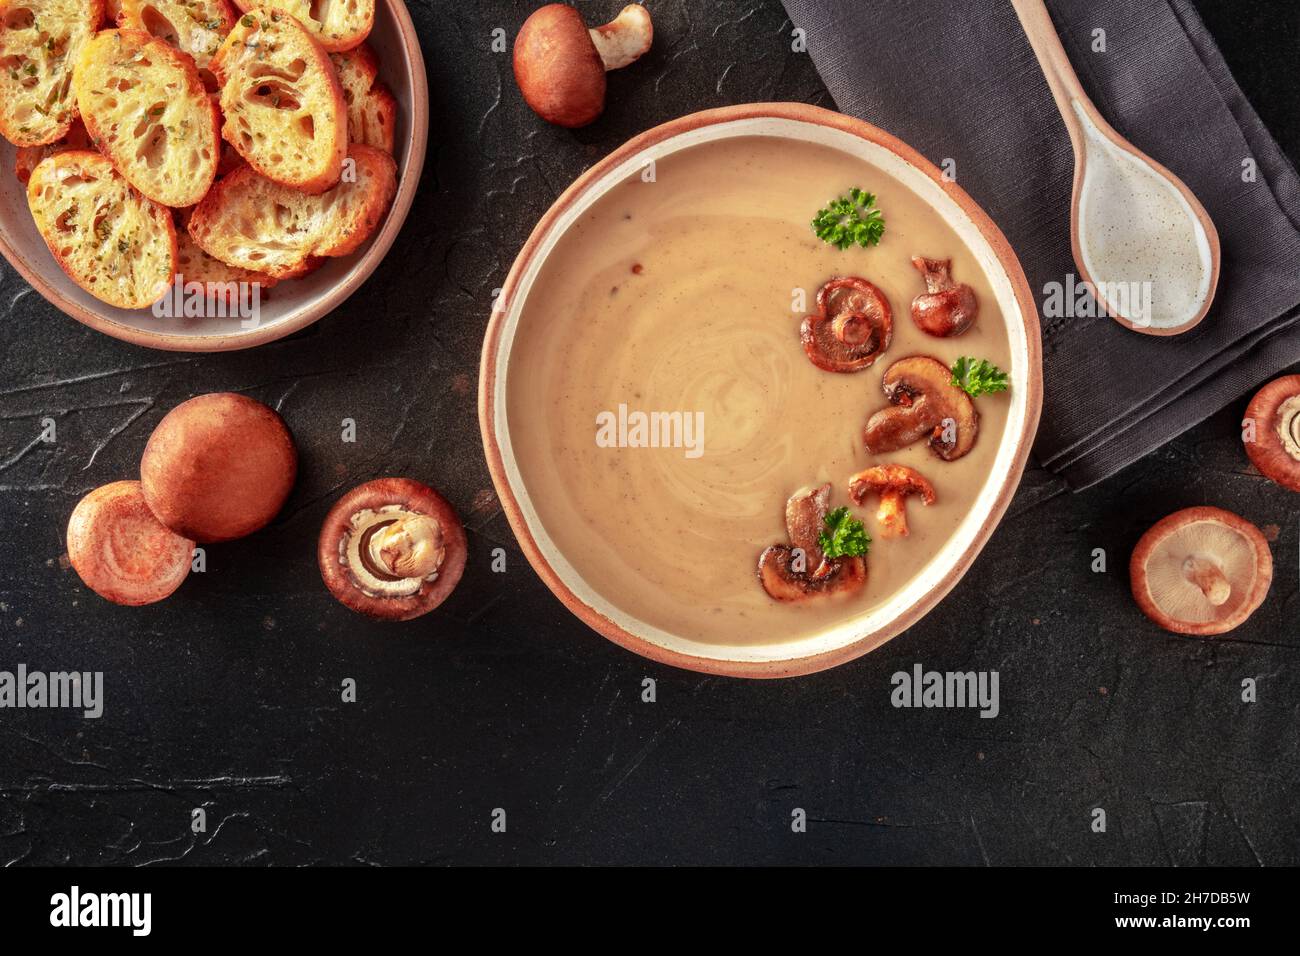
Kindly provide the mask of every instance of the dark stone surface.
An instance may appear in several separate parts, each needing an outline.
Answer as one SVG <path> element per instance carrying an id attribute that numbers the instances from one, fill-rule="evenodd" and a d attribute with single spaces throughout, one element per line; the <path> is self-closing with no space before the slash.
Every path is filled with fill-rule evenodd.
<path id="1" fill-rule="evenodd" d="M 829 101 L 806 57 L 789 53 L 789 24 L 777 2 L 654 2 L 658 43 L 646 62 L 612 78 L 609 113 L 577 134 L 543 126 L 521 105 L 506 56 L 488 51 L 494 26 L 513 34 L 530 4 L 411 1 L 429 65 L 434 130 L 422 191 L 395 249 L 364 289 L 328 318 L 293 339 L 241 354 L 184 356 L 145 351 L 88 331 L 49 306 L 6 265 L 0 267 L 0 528 L 0 669 L 105 671 L 106 707 L 99 721 L 56 711 L 0 711 L 0 863 L 714 863 L 1275 864 L 1300 862 L 1297 639 L 1296 500 L 1249 469 L 1236 434 L 1245 399 L 1085 495 L 1063 494 L 1046 473 L 1030 471 L 1009 515 L 970 574 L 931 616 L 880 651 L 826 674 L 772 684 L 710 678 L 652 665 L 604 641 L 572 619 L 524 562 L 491 493 L 474 410 L 479 349 L 492 294 L 533 222 L 575 174 L 632 134 L 690 110 L 749 100 Z M 304 468 L 287 510 L 266 533 L 209 551 L 209 567 L 166 603 L 145 609 L 115 609 L 88 592 L 62 559 L 65 520 L 78 498 L 96 485 L 135 474 L 147 433 L 167 410 L 195 392 L 241 389 L 281 409 L 299 440 Z M 465 582 L 440 612 L 405 628 L 370 625 L 337 605 L 321 586 L 314 561 L 315 534 L 332 499 L 352 485 L 381 474 L 407 474 L 440 487 L 466 518 L 472 550 Z M 1230 637 L 1200 641 L 1161 633 L 1141 616 L 1128 596 L 1126 558 L 1141 531 L 1164 513 L 1196 502 L 1223 505 L 1276 532 L 1277 577 L 1265 608 Z M 1249 95 L 1293 158 L 1300 158 L 1295 8 L 1288 1 L 1203 0 L 1199 5 Z M 936 669 L 998 669 L 1002 715 L 891 708 L 890 675 L 917 662 Z M 57 421 L 57 445 L 33 443 L 46 416 Z M 1240 703 L 1242 678 L 1258 679 L 1259 703 Z M 508 573 L 490 573 L 490 550 L 507 549 Z M 358 442 L 338 441 L 343 417 L 357 420 Z M 208 832 L 190 832 L 193 807 L 207 808 Z M 657 703 L 640 702 L 642 678 L 657 679 Z M 1096 806 L 1108 811 L 1107 834 L 1088 828 Z M 343 679 L 357 680 L 359 702 L 340 702 Z M 794 807 L 807 809 L 807 833 L 790 832 Z M 508 810 L 508 832 L 490 832 L 495 807 Z M 1108 572 L 1091 573 L 1092 549 L 1106 549 Z M 582 3 L 594 19 L 621 4 Z"/>

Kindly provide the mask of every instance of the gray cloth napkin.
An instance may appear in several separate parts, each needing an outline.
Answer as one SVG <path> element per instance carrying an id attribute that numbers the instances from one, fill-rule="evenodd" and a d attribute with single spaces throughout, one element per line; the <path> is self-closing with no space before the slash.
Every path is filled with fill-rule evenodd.
<path id="1" fill-rule="evenodd" d="M 1050 11 L 1072 64 L 1100 111 L 1121 134 L 1185 181 L 1215 221 L 1222 245 L 1222 269 L 1215 302 L 1202 324 L 1181 336 L 1161 338 L 1133 333 L 1105 317 L 1043 319 L 1045 408 L 1034 452 L 1039 462 L 1077 490 L 1102 480 L 1220 409 L 1300 358 L 1300 179 L 1233 80 L 1204 24 L 1186 0 L 1049 0 Z M 1005 0 L 782 0 L 795 26 L 806 31 L 809 53 L 840 110 L 873 123 L 909 142 L 934 162 L 955 159 L 957 182 L 993 217 L 1016 250 L 1041 308 L 1044 286 L 1076 272 L 1068 234 L 1073 162 L 1068 136 L 1016 14 Z M 1105 30 L 1105 52 L 1093 52 L 1094 30 Z M 1245 160 L 1254 160 L 1255 180 L 1242 181 Z"/>

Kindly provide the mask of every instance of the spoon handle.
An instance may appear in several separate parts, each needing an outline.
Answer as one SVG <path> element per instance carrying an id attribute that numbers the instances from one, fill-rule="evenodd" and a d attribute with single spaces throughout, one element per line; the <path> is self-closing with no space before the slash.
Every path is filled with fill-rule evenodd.
<path id="1" fill-rule="evenodd" d="M 1081 153 L 1083 145 L 1083 132 L 1073 104 L 1076 100 L 1089 115 L 1096 115 L 1097 111 L 1084 91 L 1062 45 L 1052 20 L 1043 0 L 1010 0 L 1045 76 L 1060 113 L 1069 133 L 1076 155 Z"/>

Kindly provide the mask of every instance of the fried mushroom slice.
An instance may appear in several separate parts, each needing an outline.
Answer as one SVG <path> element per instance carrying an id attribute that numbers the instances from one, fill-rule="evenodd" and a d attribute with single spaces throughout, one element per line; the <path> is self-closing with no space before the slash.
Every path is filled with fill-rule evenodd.
<path id="1" fill-rule="evenodd" d="M 801 325 L 800 336 L 805 352 L 814 365 L 826 371 L 846 373 L 859 371 L 870 366 L 888 347 L 892 339 L 892 313 L 888 301 L 876 286 L 860 277 L 839 277 L 826 282 L 817 293 L 818 314 L 806 316 Z"/>
<path id="2" fill-rule="evenodd" d="M 825 484 L 812 490 L 804 489 L 791 496 L 786 505 L 786 528 L 792 546 L 773 545 L 763 550 L 758 563 L 759 580 L 769 596 L 781 602 L 801 602 L 816 596 L 855 592 L 865 585 L 867 578 L 866 561 L 861 557 L 826 559 L 818 543 L 828 507 L 831 485 Z"/>
<path id="3" fill-rule="evenodd" d="M 880 498 L 876 518 L 883 537 L 904 537 L 908 535 L 905 499 L 910 496 L 918 496 L 927 507 L 936 501 L 936 493 L 931 483 L 913 468 L 899 464 L 885 464 L 868 468 L 851 477 L 849 484 L 849 494 L 858 505 L 874 494 Z"/>
<path id="4" fill-rule="evenodd" d="M 911 306 L 911 316 L 917 327 L 927 334 L 938 337 L 948 337 L 962 334 L 974 323 L 979 307 L 974 292 L 968 285 L 955 283 L 951 276 L 951 261 L 916 256 L 911 259 L 913 265 L 921 274 L 925 282 L 927 291 L 915 297 Z"/>
<path id="5" fill-rule="evenodd" d="M 928 356 L 910 356 L 893 363 L 886 371 L 882 380 L 882 388 L 891 405 L 871 415 L 864 432 L 864 444 L 871 454 L 883 454 L 899 450 L 928 436 L 930 451 L 945 461 L 955 461 L 971 451 L 977 436 L 979 416 L 969 396 L 951 381 L 951 371 L 938 360 Z"/>

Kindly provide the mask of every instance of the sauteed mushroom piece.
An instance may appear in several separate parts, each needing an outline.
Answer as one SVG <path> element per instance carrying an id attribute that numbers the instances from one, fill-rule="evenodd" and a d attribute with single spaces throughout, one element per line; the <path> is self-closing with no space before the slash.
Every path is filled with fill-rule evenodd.
<path id="1" fill-rule="evenodd" d="M 909 534 L 906 515 L 905 500 L 908 496 L 918 495 L 926 506 L 933 504 L 936 499 L 936 494 L 930 482 L 914 469 L 901 464 L 888 464 L 870 467 L 853 476 L 849 483 L 849 494 L 856 503 L 861 504 L 871 495 L 879 495 L 879 504 L 876 517 L 883 537 L 903 537 Z"/>
<path id="2" fill-rule="evenodd" d="M 824 527 L 831 486 L 826 483 L 818 488 L 801 490 L 789 498 L 786 508 L 786 528 L 792 546 L 771 545 L 760 554 L 758 566 L 759 579 L 768 595 L 779 601 L 800 602 L 815 596 L 858 591 L 867 580 L 866 562 L 862 556 L 830 559 L 825 556 L 819 544 L 819 537 Z"/>
<path id="3" fill-rule="evenodd" d="M 979 416 L 969 396 L 951 382 L 951 372 L 940 361 L 928 356 L 909 356 L 894 363 L 885 371 L 881 386 L 891 405 L 873 414 L 866 425 L 864 439 L 867 450 L 875 455 L 896 451 L 928 436 L 931 451 L 946 462 L 959 459 L 970 451 L 977 437 Z"/>
<path id="4" fill-rule="evenodd" d="M 968 285 L 955 283 L 950 275 L 951 261 L 918 257 L 912 257 L 912 264 L 921 273 L 928 291 L 915 297 L 910 308 L 913 321 L 922 331 L 932 336 L 945 337 L 960 335 L 972 325 L 977 315 L 978 305 L 974 292 Z"/>
<path id="5" fill-rule="evenodd" d="M 801 326 L 800 335 L 805 352 L 814 365 L 827 371 L 844 373 L 859 371 L 870 366 L 889 345 L 892 338 L 892 315 L 889 303 L 880 290 L 867 280 L 857 277 L 839 277 L 824 283 L 817 295 L 818 314 L 805 317 Z"/>

